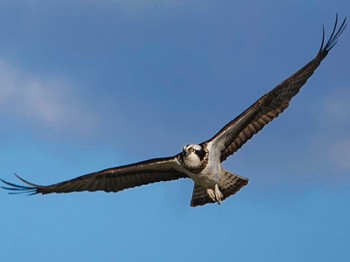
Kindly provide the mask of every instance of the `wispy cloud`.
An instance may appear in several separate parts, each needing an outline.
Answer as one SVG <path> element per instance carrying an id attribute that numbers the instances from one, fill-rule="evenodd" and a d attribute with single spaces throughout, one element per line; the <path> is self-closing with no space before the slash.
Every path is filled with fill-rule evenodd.
<path id="1" fill-rule="evenodd" d="M 350 137 L 349 137 L 342 140 L 336 142 L 329 147 L 329 156 L 334 164 L 335 164 L 341 169 L 346 171 L 350 171 Z"/>
<path id="2" fill-rule="evenodd" d="M 328 148 L 329 157 L 337 167 L 345 170 L 350 171 L 350 135 L 349 131 L 350 125 L 350 117 L 349 119 L 350 105 L 348 99 L 350 97 L 350 93 L 347 89 L 343 89 L 329 95 L 326 105 L 324 108 L 323 116 L 327 123 L 324 123 L 323 126 L 327 133 L 326 134 L 329 139 L 328 140 L 330 144 Z"/>
<path id="3" fill-rule="evenodd" d="M 336 171 L 350 171 L 350 117 L 349 119 L 350 105 L 347 99 L 350 97 L 350 93 L 346 88 L 331 92 L 325 100 L 324 106 L 319 110 L 319 132 L 315 134 L 311 153 L 314 158 L 318 155 L 319 157 L 318 165 L 328 165 Z"/>
<path id="4" fill-rule="evenodd" d="M 89 127 L 95 123 L 90 111 L 89 114 L 83 106 L 75 87 L 71 83 L 62 77 L 33 75 L 25 73 L 9 63 L 0 59 L 0 113 L 13 116 L 28 121 L 34 122 L 38 124 L 42 127 L 60 130 L 67 129 L 71 130 L 79 128 L 80 129 Z"/>

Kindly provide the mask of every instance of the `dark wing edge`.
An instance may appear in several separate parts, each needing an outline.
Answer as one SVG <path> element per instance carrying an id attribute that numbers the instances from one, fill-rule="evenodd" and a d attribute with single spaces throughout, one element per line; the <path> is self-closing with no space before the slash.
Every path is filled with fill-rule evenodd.
<path id="1" fill-rule="evenodd" d="M 19 185 L 0 179 L 6 186 L 2 186 L 3 189 L 8 190 L 10 194 L 18 194 L 22 193 L 30 195 L 38 194 L 61 193 L 65 193 L 87 191 L 93 192 L 94 191 L 117 192 L 130 188 L 157 182 L 174 180 L 182 178 L 187 178 L 189 177 L 177 169 L 178 165 L 176 157 L 174 157 L 153 159 L 129 165 L 111 168 L 85 175 L 59 183 L 46 186 L 39 185 L 29 182 L 15 174 L 17 178 L 26 185 Z"/>
<path id="2" fill-rule="evenodd" d="M 315 58 L 290 77 L 281 83 L 269 92 L 263 96 L 245 111 L 225 126 L 213 137 L 206 142 L 208 143 L 212 142 L 221 149 L 221 161 L 226 160 L 228 156 L 232 155 L 244 145 L 253 135 L 258 133 L 265 126 L 274 119 L 288 107 L 291 100 L 300 90 L 301 88 L 311 76 L 331 49 L 334 47 L 347 25 L 347 18 L 346 16 L 338 29 L 338 13 L 330 38 L 324 46 L 325 38 L 325 31 L 323 26 L 323 35 L 320 49 Z"/>

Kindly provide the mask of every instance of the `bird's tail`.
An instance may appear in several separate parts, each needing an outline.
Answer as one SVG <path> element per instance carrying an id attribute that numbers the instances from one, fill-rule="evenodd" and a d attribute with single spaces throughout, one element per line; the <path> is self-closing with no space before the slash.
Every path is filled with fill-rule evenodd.
<path id="1" fill-rule="evenodd" d="M 248 183 L 248 179 L 240 176 L 236 174 L 231 173 L 227 171 L 224 171 L 219 184 L 219 189 L 223 195 L 222 201 L 238 192 L 238 191 Z M 204 205 L 208 203 L 214 203 L 214 202 L 207 193 L 206 189 L 205 189 L 200 186 L 196 184 L 195 183 L 191 201 L 191 205 L 192 207 Z"/>

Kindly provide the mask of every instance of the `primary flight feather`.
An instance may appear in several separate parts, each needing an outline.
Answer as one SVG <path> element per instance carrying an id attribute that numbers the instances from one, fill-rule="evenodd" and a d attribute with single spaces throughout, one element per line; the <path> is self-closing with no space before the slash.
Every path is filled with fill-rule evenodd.
<path id="1" fill-rule="evenodd" d="M 238 150 L 266 125 L 274 119 L 288 107 L 290 101 L 299 91 L 337 42 L 338 38 L 346 28 L 346 17 L 338 28 L 338 15 L 329 40 L 325 44 L 325 34 L 324 29 L 321 46 L 315 58 L 290 77 L 259 99 L 255 103 L 224 127 L 212 138 L 200 144 L 192 144 L 184 146 L 182 152 L 172 157 L 153 159 L 128 165 L 111 168 L 81 176 L 67 181 L 47 186 L 43 186 L 31 183 L 17 176 L 25 185 L 20 185 L 1 180 L 6 185 L 1 188 L 8 190 L 12 193 L 44 194 L 55 193 L 66 193 L 84 191 L 95 191 L 118 192 L 130 188 L 157 182 L 174 180 L 182 178 L 191 178 L 194 182 L 194 188 L 191 202 L 191 206 L 197 206 L 209 203 L 219 203 L 237 192 L 248 183 L 248 179 L 224 170 L 221 163 Z"/>

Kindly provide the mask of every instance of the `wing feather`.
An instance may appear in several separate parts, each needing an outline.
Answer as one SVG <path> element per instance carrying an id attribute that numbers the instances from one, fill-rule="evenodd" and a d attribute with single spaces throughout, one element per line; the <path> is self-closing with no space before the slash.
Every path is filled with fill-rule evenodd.
<path id="1" fill-rule="evenodd" d="M 331 35 L 325 46 L 324 43 L 325 34 L 323 29 L 323 34 L 321 47 L 315 58 L 290 77 L 277 86 L 258 100 L 244 112 L 220 130 L 214 137 L 206 142 L 211 142 L 221 150 L 221 161 L 224 161 L 229 156 L 233 154 L 238 150 L 250 139 L 261 130 L 269 123 L 276 118 L 288 107 L 291 100 L 300 90 L 301 88 L 311 76 L 320 64 L 337 42 L 338 38 L 346 27 L 346 17 L 343 21 L 338 30 L 337 28 L 338 20 L 338 15 Z"/>
<path id="2" fill-rule="evenodd" d="M 43 186 L 31 183 L 16 175 L 25 185 L 19 185 L 0 179 L 5 184 L 2 188 L 10 191 L 10 193 L 46 194 L 53 193 L 65 193 L 85 191 L 96 191 L 117 192 L 126 189 L 157 182 L 174 180 L 182 178 L 188 178 L 188 176 L 181 172 L 176 157 L 171 157 L 169 158 L 162 158 L 145 161 L 134 164 L 113 168 L 111 168 L 85 175 L 59 183 L 47 186 Z"/>

